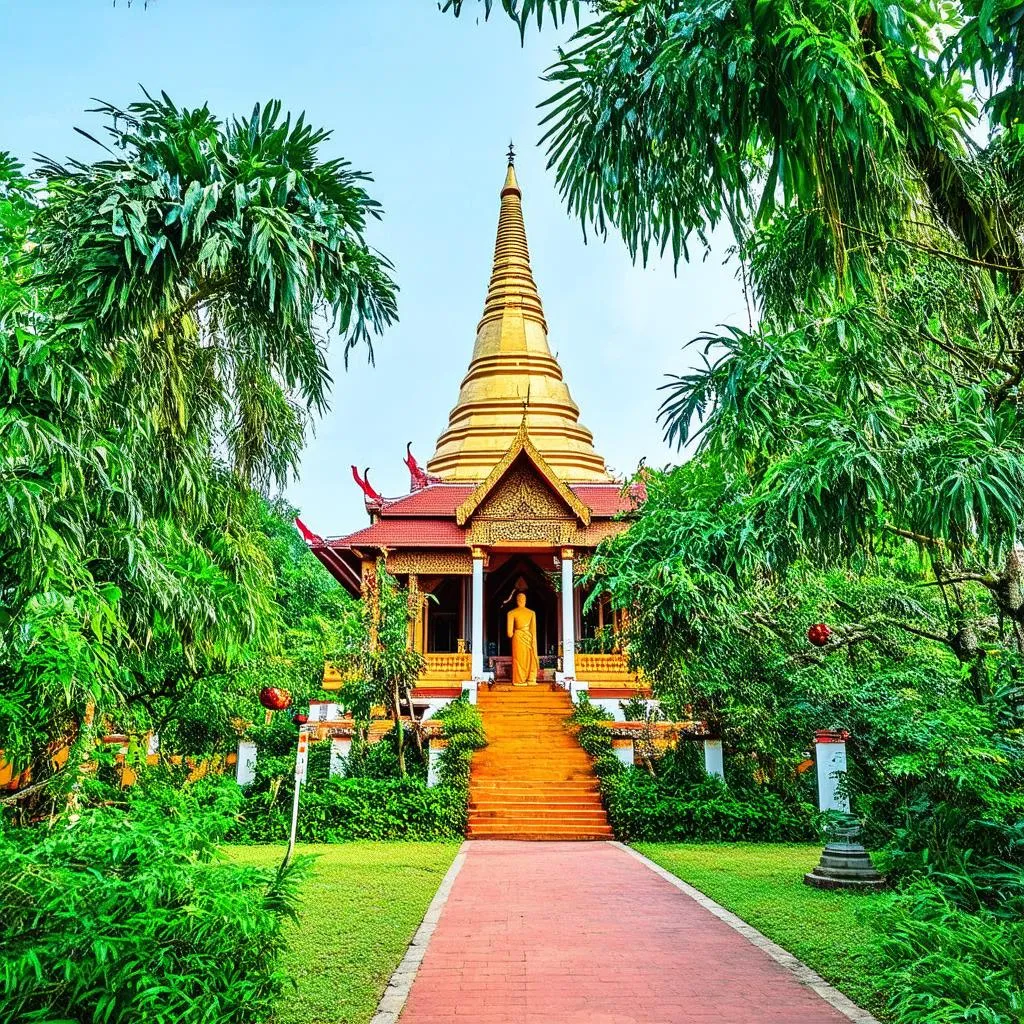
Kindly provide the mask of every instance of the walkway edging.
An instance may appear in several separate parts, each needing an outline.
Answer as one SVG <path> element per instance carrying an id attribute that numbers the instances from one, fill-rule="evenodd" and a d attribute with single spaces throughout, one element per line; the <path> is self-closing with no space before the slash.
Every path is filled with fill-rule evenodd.
<path id="1" fill-rule="evenodd" d="M 710 898 L 636 850 L 615 840 L 612 844 L 643 863 L 651 870 L 737 932 L 787 970 L 801 984 L 810 989 L 855 1024 L 881 1024 L 874 1016 L 857 1005 L 795 956 Z"/>
<path id="2" fill-rule="evenodd" d="M 441 914 L 447 902 L 456 878 L 466 858 L 466 842 L 464 841 L 444 877 L 428 908 L 401 961 L 391 976 L 370 1024 L 396 1024 L 403 1010 L 418 971 Z"/>

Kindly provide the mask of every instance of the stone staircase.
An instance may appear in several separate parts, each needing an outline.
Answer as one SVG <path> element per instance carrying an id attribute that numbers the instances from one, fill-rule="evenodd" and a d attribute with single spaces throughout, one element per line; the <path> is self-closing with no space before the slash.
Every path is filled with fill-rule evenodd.
<path id="1" fill-rule="evenodd" d="M 489 745 L 474 753 L 471 767 L 468 837 L 474 839 L 562 840 L 600 840 L 613 838 L 589 757 L 563 723 L 573 710 L 569 695 L 560 688 L 545 684 L 523 687 L 497 684 L 490 688 L 482 685 L 477 696 Z"/>

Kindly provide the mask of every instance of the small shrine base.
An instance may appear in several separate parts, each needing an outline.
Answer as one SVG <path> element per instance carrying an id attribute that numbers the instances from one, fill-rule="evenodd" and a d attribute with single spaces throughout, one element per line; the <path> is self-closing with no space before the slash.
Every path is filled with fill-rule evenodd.
<path id="1" fill-rule="evenodd" d="M 866 850 L 862 845 L 853 843 L 831 843 L 825 846 L 820 862 L 813 870 L 804 876 L 805 884 L 822 889 L 880 890 L 887 887 L 886 878 L 875 869 Z"/>

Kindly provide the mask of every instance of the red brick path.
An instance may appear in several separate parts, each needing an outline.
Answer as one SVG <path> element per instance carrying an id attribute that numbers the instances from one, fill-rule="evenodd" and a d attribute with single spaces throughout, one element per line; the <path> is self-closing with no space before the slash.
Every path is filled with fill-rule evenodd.
<path id="1" fill-rule="evenodd" d="M 608 843 L 490 841 L 467 843 L 467 856 L 429 944 L 401 1018 L 402 1024 L 751 1024 L 849 1024 L 849 1020 L 735 931 L 624 851 Z"/>

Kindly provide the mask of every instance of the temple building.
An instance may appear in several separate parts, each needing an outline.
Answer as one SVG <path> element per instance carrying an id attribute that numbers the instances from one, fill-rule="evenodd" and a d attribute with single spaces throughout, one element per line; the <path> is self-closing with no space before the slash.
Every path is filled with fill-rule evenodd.
<path id="1" fill-rule="evenodd" d="M 511 156 L 500 195 L 500 210 L 491 275 L 469 365 L 446 427 L 424 468 L 406 451 L 411 490 L 401 497 L 383 498 L 353 466 L 353 475 L 364 493 L 369 525 L 348 535 L 326 539 L 306 532 L 312 550 L 338 581 L 356 595 L 372 587 L 378 558 L 409 589 L 418 610 L 408 642 L 425 656 L 426 669 L 413 696 L 425 702 L 444 701 L 486 683 L 560 683 L 568 690 L 589 689 L 591 697 L 617 703 L 642 689 L 618 645 L 619 614 L 603 600 L 590 601 L 579 579 L 587 559 L 601 540 L 626 528 L 620 517 L 642 498 L 637 489 L 612 478 L 573 399 L 548 342 L 548 324 L 531 268 L 522 209 L 522 197 Z"/>

